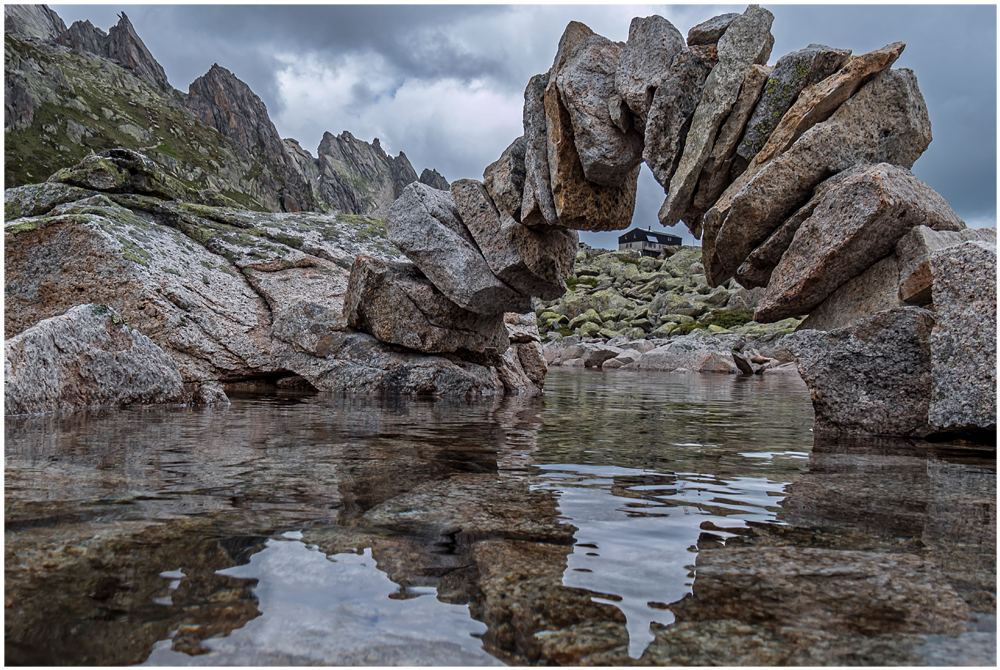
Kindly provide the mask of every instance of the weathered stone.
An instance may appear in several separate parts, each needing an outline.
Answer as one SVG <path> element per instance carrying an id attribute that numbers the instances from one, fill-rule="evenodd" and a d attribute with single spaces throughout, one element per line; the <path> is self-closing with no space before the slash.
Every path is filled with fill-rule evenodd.
<path id="1" fill-rule="evenodd" d="M 563 104 L 556 87 L 550 83 L 544 94 L 544 99 L 548 137 L 548 162 L 551 192 L 560 226 L 571 229 L 596 231 L 625 229 L 630 225 L 634 210 L 637 181 L 640 166 L 636 165 L 620 186 L 603 186 L 589 181 L 584 174 L 574 141 L 573 129 L 569 113 Z"/>
<path id="2" fill-rule="evenodd" d="M 842 68 L 833 75 L 808 87 L 802 91 L 792 106 L 783 116 L 765 145 L 754 157 L 747 169 L 750 176 L 759 168 L 785 151 L 800 137 L 813 126 L 826 120 L 832 115 L 866 83 L 876 74 L 888 69 L 898 58 L 906 46 L 903 42 L 895 42 L 875 51 L 849 57 Z"/>
<path id="3" fill-rule="evenodd" d="M 414 265 L 407 263 L 386 263 L 361 254 L 354 262 L 344 300 L 344 316 L 350 326 L 371 334 L 381 341 L 428 353 L 483 353 L 502 354 L 509 344 L 502 314 L 482 315 L 463 309 L 444 296 Z"/>
<path id="4" fill-rule="evenodd" d="M 505 313 L 503 318 L 510 342 L 515 343 L 539 342 L 541 340 L 538 329 L 536 316 L 533 311 L 524 314 L 510 313 Z"/>
<path id="5" fill-rule="evenodd" d="M 712 206 L 731 181 L 730 175 L 735 156 L 748 121 L 756 106 L 769 75 L 771 68 L 761 65 L 753 65 L 747 73 L 732 110 L 719 130 L 711 153 L 703 166 L 696 191 L 692 202 L 694 208 L 703 212 Z"/>
<path id="6" fill-rule="evenodd" d="M 735 104 L 741 86 L 751 65 L 758 62 L 763 54 L 763 63 L 767 59 L 773 39 L 769 31 L 774 15 L 756 5 L 750 5 L 744 14 L 734 20 L 720 39 L 718 45 L 719 63 L 707 77 L 700 101 L 694 113 L 679 164 L 670 184 L 665 201 L 660 210 L 659 219 L 663 225 L 671 226 L 676 224 L 690 207 L 693 194 L 702 168 L 712 149 L 718 129 Z"/>
<path id="7" fill-rule="evenodd" d="M 840 286 L 818 306 L 810 312 L 809 316 L 799 325 L 798 330 L 812 330 L 828 331 L 849 326 L 862 319 L 873 315 L 881 311 L 904 306 L 899 297 L 900 260 L 896 254 L 890 254 L 860 274 Z"/>
<path id="8" fill-rule="evenodd" d="M 925 435 L 929 433 L 928 410 L 931 394 L 931 330 L 934 325 L 934 313 L 921 308 L 904 307 L 881 312 L 847 327 L 828 332 L 804 330 L 784 338 L 783 343 L 795 356 L 800 374 L 810 389 L 816 418 L 815 430 L 822 431 L 892 435 Z"/>
<path id="9" fill-rule="evenodd" d="M 369 334 L 333 328 L 324 329 L 322 315 L 329 312 L 328 308 L 301 301 L 285 312 L 274 324 L 272 354 L 283 361 L 288 369 L 293 369 L 317 389 L 344 394 L 399 395 L 428 395 L 458 397 L 472 397 L 502 395 L 505 389 L 494 368 L 469 362 L 453 356 L 433 356 L 405 350 L 393 345 L 382 343 Z M 324 320 L 336 322 L 340 313 L 330 315 Z"/>
<path id="10" fill-rule="evenodd" d="M 184 385 L 176 363 L 148 338 L 126 324 L 123 318 L 103 305 L 87 304 L 72 308 L 63 315 L 46 319 L 5 342 L 5 414 L 29 414 L 103 406 L 184 402 Z"/>
<path id="11" fill-rule="evenodd" d="M 499 159 L 487 167 L 483 174 L 483 183 L 497 209 L 505 215 L 519 222 L 521 217 L 522 201 L 526 173 L 525 168 L 525 160 L 526 142 L 522 135 L 513 142 L 504 151 Z"/>
<path id="12" fill-rule="evenodd" d="M 621 54 L 615 74 L 615 88 L 635 117 L 635 129 L 644 132 L 649 109 L 656 89 L 661 85 L 675 58 L 685 46 L 683 35 L 667 20 L 658 14 L 644 18 L 636 17 L 631 20 L 628 40 Z"/>
<path id="13" fill-rule="evenodd" d="M 726 13 L 711 18 L 691 28 L 688 33 L 687 40 L 687 46 L 716 44 L 728 28 L 740 15 L 739 13 Z"/>
<path id="14" fill-rule="evenodd" d="M 110 28 L 105 45 L 105 55 L 143 79 L 164 91 L 168 92 L 172 91 L 162 66 L 155 60 L 138 35 L 124 12 L 119 15 L 119 22 Z"/>
<path id="15" fill-rule="evenodd" d="M 970 241 L 932 253 L 930 262 L 933 278 L 933 298 L 937 319 L 930 340 L 930 353 L 933 384 L 930 396 L 929 421 L 935 429 L 942 431 L 996 430 L 997 405 L 996 396 L 997 385 L 996 372 L 997 351 L 996 288 L 997 253 L 995 244 L 981 241 Z"/>
<path id="16" fill-rule="evenodd" d="M 792 242 L 795 234 L 804 221 L 810 217 L 829 190 L 846 180 L 864 172 L 869 166 L 865 164 L 849 168 L 820 183 L 813 191 L 812 197 L 759 245 L 750 254 L 737 270 L 735 277 L 743 287 L 766 287 L 773 271 Z"/>
<path id="17" fill-rule="evenodd" d="M 544 385 L 548 367 L 543 353 L 542 346 L 539 342 L 515 343 L 512 348 L 516 349 L 521 368 L 526 376 L 537 388 L 542 389 Z"/>
<path id="18" fill-rule="evenodd" d="M 747 163 L 761 150 L 773 131 L 805 87 L 823 80 L 837 71 L 851 54 L 850 50 L 834 49 L 823 45 L 811 44 L 806 48 L 786 55 L 779 59 L 769 76 L 759 102 L 753 112 L 737 151 L 738 155 Z"/>
<path id="19" fill-rule="evenodd" d="M 931 304 L 933 278 L 931 268 L 930 257 L 934 252 L 969 241 L 982 241 L 996 244 L 996 228 L 969 229 L 954 231 L 937 231 L 925 226 L 916 226 L 901 238 L 896 246 L 896 253 L 901 263 L 899 282 L 899 299 L 904 303 L 919 306 Z"/>
<path id="20" fill-rule="evenodd" d="M 675 58 L 656 90 L 650 107 L 644 133 L 645 139 L 643 158 L 660 185 L 667 188 L 680 160 L 692 117 L 699 101 L 705 81 L 712 69 L 714 64 L 692 49 L 684 49 Z"/>
<path id="21" fill-rule="evenodd" d="M 617 347 L 595 344 L 583 357 L 585 367 L 595 367 L 600 368 L 606 361 L 614 358 L 623 352 Z"/>
<path id="22" fill-rule="evenodd" d="M 19 36 L 44 41 L 54 41 L 66 30 L 66 26 L 57 13 L 45 5 L 23 4 L 4 4 L 4 25 L 5 33 L 9 33 Z"/>
<path id="23" fill-rule="evenodd" d="M 389 238 L 448 298 L 462 307 L 478 314 L 497 314 L 507 311 L 524 312 L 530 310 L 530 298 L 517 292 L 502 282 L 493 274 L 462 221 L 450 193 L 437 190 L 423 184 L 416 183 L 408 186 L 390 209 L 386 222 L 386 228 Z"/>
<path id="24" fill-rule="evenodd" d="M 841 285 L 893 251 L 900 238 L 913 226 L 924 225 L 936 230 L 961 230 L 966 226 L 939 194 L 905 170 L 886 163 L 880 163 L 830 189 L 809 218 L 801 225 L 788 249 L 775 269 L 755 315 L 757 322 L 771 322 L 807 313 L 817 306 Z"/>
<path id="25" fill-rule="evenodd" d="M 552 113 L 548 99 L 550 90 L 557 90 L 572 127 L 560 129 L 559 135 L 572 137 L 583 172 L 587 180 L 603 186 L 614 187 L 622 185 L 641 161 L 642 137 L 631 128 L 625 133 L 612 122 L 608 104 L 615 92 L 615 75 L 621 50 L 619 45 L 599 35 L 591 34 L 581 40 L 585 26 L 574 22 L 568 26 L 556 58 L 559 65 L 553 67 L 546 93 L 546 113 L 550 121 L 564 121 Z M 549 130 L 549 144 L 550 179 L 553 173 L 553 155 L 559 161 L 565 155 L 552 149 L 553 132 Z M 557 167 L 555 172 L 564 171 Z"/>
<path id="26" fill-rule="evenodd" d="M 458 180 L 452 183 L 451 192 L 461 217 L 493 272 L 500 280 L 526 296 L 537 296 L 547 300 L 559 298 L 567 289 L 563 278 L 571 275 L 579 238 L 575 232 L 552 228 L 538 232 L 518 223 L 508 216 L 502 217 L 493 205 L 483 185 L 475 180 Z"/>
<path id="27" fill-rule="evenodd" d="M 548 158 L 548 134 L 544 103 L 544 95 L 549 82 L 548 72 L 531 77 L 526 87 L 524 95 L 523 122 L 525 145 L 525 176 L 520 221 L 526 225 L 534 226 L 555 225 L 559 223 L 552 194 Z"/>
<path id="28" fill-rule="evenodd" d="M 739 372 L 731 356 L 731 351 L 718 341 L 709 341 L 686 338 L 673 341 L 642 354 L 636 361 L 626 365 L 621 369 L 634 370 L 674 371 L 680 369 L 696 372 L 735 374 Z"/>
<path id="29" fill-rule="evenodd" d="M 710 284 L 716 285 L 731 277 L 751 252 L 797 209 L 807 202 L 815 187 L 830 176 L 858 164 L 884 162 L 909 168 L 930 143 L 930 123 L 925 104 L 910 70 L 888 70 L 875 77 L 826 121 L 811 128 L 790 149 L 751 174 L 751 169 L 730 185 L 713 207 L 706 213 L 704 221 L 703 261 Z"/>

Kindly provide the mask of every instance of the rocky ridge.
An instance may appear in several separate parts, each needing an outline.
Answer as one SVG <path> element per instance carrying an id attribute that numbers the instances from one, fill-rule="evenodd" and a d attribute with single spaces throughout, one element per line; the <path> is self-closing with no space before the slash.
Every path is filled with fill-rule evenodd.
<path id="1" fill-rule="evenodd" d="M 215 190 L 245 207 L 274 211 L 321 211 L 382 217 L 405 185 L 419 179 L 405 155 L 388 156 L 375 139 L 370 145 L 345 133 L 331 142 L 325 136 L 315 158 L 291 139 L 280 139 L 262 101 L 230 71 L 218 65 L 192 83 L 187 94 L 172 89 L 161 66 L 150 53 L 124 13 L 108 33 L 83 20 L 67 28 L 55 12 L 43 5 L 6 5 L 5 10 L 5 179 L 8 187 L 34 183 L 60 168 L 71 166 L 90 153 L 120 147 L 141 151 L 168 173 L 199 190 Z M 434 171 L 424 171 L 438 186 L 448 183 Z"/>

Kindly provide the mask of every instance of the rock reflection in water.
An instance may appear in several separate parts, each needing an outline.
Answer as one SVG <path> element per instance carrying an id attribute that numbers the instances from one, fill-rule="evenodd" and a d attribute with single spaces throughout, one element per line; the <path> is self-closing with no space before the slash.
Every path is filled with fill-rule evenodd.
<path id="1" fill-rule="evenodd" d="M 995 659 L 995 633 L 984 632 L 995 613 L 995 456 L 965 453 L 947 445 L 878 440 L 813 442 L 811 403 L 799 380 L 552 370 L 545 398 L 473 402 L 324 397 L 287 393 L 234 393 L 230 408 L 134 410 L 6 421 L 6 656 L 9 664 L 490 664 L 921 664 Z"/>

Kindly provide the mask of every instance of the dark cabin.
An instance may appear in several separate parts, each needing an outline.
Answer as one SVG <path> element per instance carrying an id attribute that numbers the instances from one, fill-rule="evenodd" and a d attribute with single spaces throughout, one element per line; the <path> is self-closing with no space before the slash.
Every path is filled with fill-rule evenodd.
<path id="1" fill-rule="evenodd" d="M 618 237 L 619 250 L 632 249 L 639 250 L 643 256 L 657 257 L 661 254 L 663 249 L 668 246 L 681 246 L 682 242 L 680 237 L 648 230 L 644 231 L 639 228 L 635 228 Z"/>

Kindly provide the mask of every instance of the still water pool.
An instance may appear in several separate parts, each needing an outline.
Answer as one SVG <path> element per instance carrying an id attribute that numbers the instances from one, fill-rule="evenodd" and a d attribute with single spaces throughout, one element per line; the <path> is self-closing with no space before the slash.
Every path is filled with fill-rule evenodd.
<path id="1" fill-rule="evenodd" d="M 5 420 L 5 652 L 7 664 L 294 665 L 670 664 L 675 665 L 994 665 L 996 661 L 996 452 L 961 445 L 890 439 L 825 439 L 813 435 L 809 393 L 797 378 L 556 370 L 550 370 L 544 398 L 476 401 L 340 398 L 259 388 L 232 391 L 229 407 L 130 409 Z"/>

